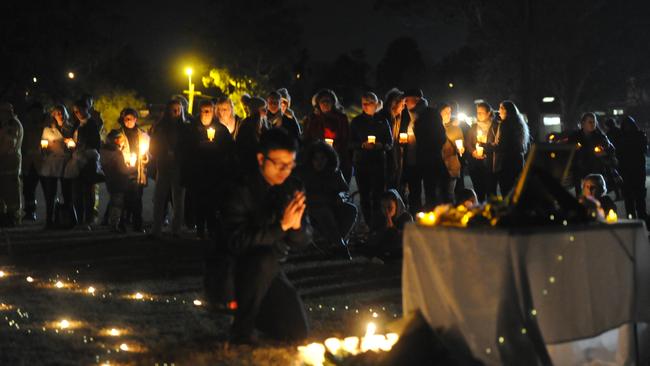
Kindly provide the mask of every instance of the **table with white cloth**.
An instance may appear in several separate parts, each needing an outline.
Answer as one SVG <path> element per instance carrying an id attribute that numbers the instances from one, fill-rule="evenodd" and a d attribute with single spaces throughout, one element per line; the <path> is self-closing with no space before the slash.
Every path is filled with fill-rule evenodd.
<path id="1" fill-rule="evenodd" d="M 404 315 L 419 310 L 432 328 L 452 331 L 459 335 L 475 357 L 488 364 L 584 364 L 596 361 L 607 364 L 649 363 L 650 343 L 645 331 L 650 320 L 650 247 L 645 226 L 642 222 L 630 220 L 613 224 L 599 224 L 576 226 L 501 228 L 497 227 L 461 228 L 410 224 L 405 228 L 402 287 Z"/>

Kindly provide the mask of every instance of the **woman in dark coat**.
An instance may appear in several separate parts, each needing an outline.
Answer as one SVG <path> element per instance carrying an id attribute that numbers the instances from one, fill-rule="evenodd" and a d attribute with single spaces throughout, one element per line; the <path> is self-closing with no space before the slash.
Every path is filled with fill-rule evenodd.
<path id="1" fill-rule="evenodd" d="M 350 147 L 350 128 L 347 117 L 344 113 L 336 95 L 332 90 L 326 89 L 322 89 L 313 97 L 314 109 L 305 119 L 304 124 L 303 139 L 306 144 L 319 140 L 322 141 L 332 140 L 332 145 L 338 154 L 340 162 L 340 168 L 347 182 L 349 183 L 352 175 L 352 167 Z"/>
<path id="2" fill-rule="evenodd" d="M 514 186 L 516 181 L 524 166 L 525 155 L 529 146 L 529 129 L 515 104 L 511 101 L 502 101 L 499 107 L 499 118 L 497 123 L 492 123 L 490 135 L 494 136 L 492 141 L 482 144 L 486 149 L 491 165 L 491 173 L 495 174 L 500 191 L 503 196 L 507 195 Z"/>
<path id="3" fill-rule="evenodd" d="M 619 171 L 623 179 L 623 184 L 622 186 L 625 205 L 627 215 L 636 218 L 646 220 L 647 216 L 646 207 L 646 190 L 645 186 L 646 176 L 646 156 L 648 149 L 648 142 L 646 134 L 637 125 L 633 118 L 629 116 L 623 116 L 620 121 L 620 139 L 615 151 L 619 162 Z"/>

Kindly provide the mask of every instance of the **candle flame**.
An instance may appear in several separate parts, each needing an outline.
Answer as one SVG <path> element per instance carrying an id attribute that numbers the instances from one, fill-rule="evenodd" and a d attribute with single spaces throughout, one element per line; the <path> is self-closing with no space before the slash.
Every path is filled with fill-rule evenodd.
<path id="1" fill-rule="evenodd" d="M 616 212 L 612 209 L 610 209 L 606 217 L 606 222 L 610 223 L 614 223 L 618 221 L 618 218 Z"/>

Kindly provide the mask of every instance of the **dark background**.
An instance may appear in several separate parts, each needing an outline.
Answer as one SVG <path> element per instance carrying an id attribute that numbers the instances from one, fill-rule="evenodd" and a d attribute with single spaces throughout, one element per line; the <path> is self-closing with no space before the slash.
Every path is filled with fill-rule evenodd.
<path id="1" fill-rule="evenodd" d="M 639 1 L 482 0 L 434 1 L 419 0 L 301 1 L 297 0 L 154 2 L 64 0 L 5 2 L 0 7 L 0 48 L 4 66 L 0 70 L 0 95 L 19 109 L 32 100 L 67 101 L 86 91 L 96 95 L 114 90 L 132 91 L 151 104 L 159 104 L 188 86 L 183 67 L 191 63 L 198 77 L 217 67 L 226 69 L 234 76 L 255 80 L 255 92 L 263 93 L 279 87 L 288 87 L 300 116 L 308 111 L 311 95 L 320 87 L 333 88 L 346 106 L 356 103 L 361 92 L 370 88 L 381 96 L 391 87 L 421 87 L 432 102 L 455 101 L 470 114 L 473 100 L 484 99 L 495 105 L 502 99 L 513 99 L 527 115 L 533 131 L 538 128 L 540 112 L 560 113 L 565 128 L 573 128 L 581 112 L 594 109 L 608 115 L 616 108 L 633 114 L 644 123 L 648 116 L 650 77 L 648 62 L 650 39 L 646 5 Z M 198 81 L 197 88 L 210 96 L 220 92 L 204 88 Z M 549 105 L 540 103 L 544 96 L 554 96 L 557 100 Z M 72 81 L 66 77 L 70 70 L 77 76 Z"/>

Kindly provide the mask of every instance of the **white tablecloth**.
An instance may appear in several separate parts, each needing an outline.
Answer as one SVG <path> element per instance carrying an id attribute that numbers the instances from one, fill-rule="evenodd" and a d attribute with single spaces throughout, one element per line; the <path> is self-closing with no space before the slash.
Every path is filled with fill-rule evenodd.
<path id="1" fill-rule="evenodd" d="M 460 334 L 475 356 L 488 364 L 534 364 L 540 359 L 562 364 L 571 359 L 571 364 L 580 364 L 578 352 L 587 351 L 586 360 L 598 354 L 591 347 L 598 343 L 612 343 L 612 332 L 604 333 L 614 329 L 615 359 L 644 357 L 650 346 L 645 338 L 633 337 L 639 323 L 650 321 L 650 249 L 645 227 L 640 221 L 625 223 L 576 227 L 551 227 L 511 230 L 496 228 L 464 229 L 408 225 L 404 235 L 403 289 L 403 307 L 405 314 L 419 309 L 432 328 L 442 328 Z M 591 340 L 580 345 L 578 340 Z M 634 342 L 642 342 L 637 349 Z"/>

